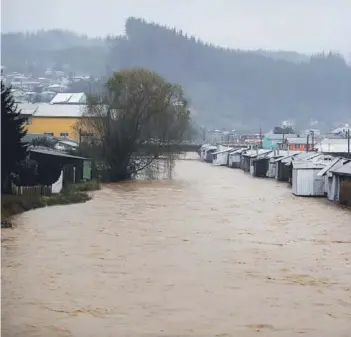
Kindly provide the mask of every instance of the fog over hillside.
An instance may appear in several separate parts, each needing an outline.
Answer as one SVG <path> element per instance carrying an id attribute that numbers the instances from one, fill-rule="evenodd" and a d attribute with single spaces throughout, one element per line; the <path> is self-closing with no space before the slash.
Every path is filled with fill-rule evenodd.
<path id="1" fill-rule="evenodd" d="M 79 18 L 71 16 L 82 6 L 82 1 L 71 2 L 65 1 L 48 5 L 45 1 L 33 0 L 32 5 L 38 5 L 35 20 L 26 14 L 27 2 L 18 7 L 19 0 L 4 0 L 2 6 L 2 28 L 6 33 L 2 34 L 2 63 L 8 71 L 42 73 L 48 66 L 74 73 L 98 76 L 107 76 L 118 69 L 138 66 L 145 67 L 156 71 L 170 80 L 183 85 L 195 111 L 197 122 L 210 126 L 233 128 L 267 126 L 288 119 L 304 126 L 311 119 L 326 123 L 340 123 L 351 118 L 351 68 L 347 64 L 350 53 L 350 45 L 348 38 L 351 32 L 351 24 L 346 15 L 351 9 L 351 2 L 342 0 L 335 1 L 332 6 L 327 0 L 300 2 L 283 1 L 278 2 L 267 0 L 264 5 L 259 1 L 242 1 L 207 3 L 200 6 L 199 0 L 187 1 L 179 0 L 176 6 L 171 0 L 158 5 L 150 0 L 147 5 L 137 0 L 124 3 L 117 1 L 111 4 L 104 0 L 96 4 L 84 4 L 85 15 Z M 58 29 L 27 34 L 8 32 L 23 30 L 33 31 L 40 29 Z M 103 36 L 96 39 L 88 36 Z"/>

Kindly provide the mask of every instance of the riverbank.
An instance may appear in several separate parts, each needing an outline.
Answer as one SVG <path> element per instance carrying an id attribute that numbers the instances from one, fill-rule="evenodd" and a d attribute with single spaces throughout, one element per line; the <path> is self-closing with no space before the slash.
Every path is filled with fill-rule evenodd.
<path id="1" fill-rule="evenodd" d="M 48 196 L 28 196 L 6 195 L 1 195 L 1 221 L 7 220 L 13 216 L 33 209 L 56 205 L 65 205 L 77 203 L 83 203 L 88 201 L 92 198 L 87 192 L 101 189 L 100 183 L 93 181 L 71 185 L 61 193 Z"/>

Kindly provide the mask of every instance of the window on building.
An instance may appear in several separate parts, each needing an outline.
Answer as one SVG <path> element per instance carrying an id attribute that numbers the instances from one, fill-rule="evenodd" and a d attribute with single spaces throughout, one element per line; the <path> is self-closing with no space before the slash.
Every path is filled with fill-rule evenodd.
<path id="1" fill-rule="evenodd" d="M 44 132 L 44 135 L 50 136 L 54 136 L 54 133 L 46 132 Z"/>
<path id="2" fill-rule="evenodd" d="M 68 137 L 69 134 L 66 132 L 64 132 L 59 134 L 61 135 L 59 136 L 64 137 Z"/>

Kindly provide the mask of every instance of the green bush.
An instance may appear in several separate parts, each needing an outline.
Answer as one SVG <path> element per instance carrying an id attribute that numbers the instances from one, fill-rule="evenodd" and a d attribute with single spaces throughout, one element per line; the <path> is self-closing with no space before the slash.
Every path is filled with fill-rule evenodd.
<path id="1" fill-rule="evenodd" d="M 1 200 L 1 216 L 2 220 L 12 216 L 29 210 L 48 206 L 59 205 L 64 205 L 78 203 L 84 203 L 92 198 L 85 192 L 66 192 L 68 193 L 56 194 L 49 196 L 24 196 L 6 195 L 2 195 Z"/>
<path id="2" fill-rule="evenodd" d="M 81 192 L 87 192 L 91 191 L 100 190 L 101 188 L 101 186 L 99 182 L 95 180 L 90 180 L 92 181 L 83 182 L 75 184 L 71 184 L 64 189 L 64 193 Z"/>
<path id="3" fill-rule="evenodd" d="M 83 192 L 67 192 L 69 193 L 60 194 L 49 196 L 44 196 L 40 198 L 45 201 L 44 202 L 46 206 L 59 205 L 64 205 L 76 203 L 82 203 L 87 201 L 91 199 L 91 198 L 87 193 Z"/>

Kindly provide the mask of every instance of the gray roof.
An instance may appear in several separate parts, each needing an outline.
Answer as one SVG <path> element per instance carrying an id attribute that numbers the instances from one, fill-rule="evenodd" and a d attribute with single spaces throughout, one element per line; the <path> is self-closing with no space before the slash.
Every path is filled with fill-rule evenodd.
<path id="1" fill-rule="evenodd" d="M 326 153 L 347 153 L 348 149 L 348 139 L 344 138 L 336 138 L 338 139 L 332 138 L 326 138 L 321 141 L 315 144 L 315 148 L 319 150 L 318 151 Z"/>
<path id="2" fill-rule="evenodd" d="M 22 138 L 22 142 L 30 142 L 34 140 L 35 139 L 41 139 L 43 138 L 50 139 L 51 141 L 52 137 L 44 134 L 28 134 L 28 133 Z"/>
<path id="3" fill-rule="evenodd" d="M 86 96 L 84 92 L 80 92 L 82 93 L 57 93 L 53 99 L 51 100 L 50 104 L 73 104 L 86 103 Z"/>
<path id="4" fill-rule="evenodd" d="M 230 149 L 226 149 L 219 151 L 213 153 L 213 155 L 218 154 L 229 152 L 230 152 L 234 149 L 231 148 Z"/>
<path id="5" fill-rule="evenodd" d="M 274 157 L 274 153 L 273 151 L 269 151 L 268 149 L 268 152 L 262 153 L 259 154 L 256 158 L 256 160 L 267 159 L 272 158 L 270 157 Z"/>
<path id="6" fill-rule="evenodd" d="M 272 140 L 281 140 L 289 138 L 297 138 L 297 135 L 295 134 L 278 134 L 268 133 L 264 135 L 264 137 Z"/>
<path id="7" fill-rule="evenodd" d="M 231 154 L 229 154 L 230 156 L 236 154 L 241 154 L 242 152 L 247 150 L 247 148 L 242 148 L 235 150 L 229 153 Z"/>
<path id="8" fill-rule="evenodd" d="M 318 176 L 322 176 L 329 172 L 329 171 L 334 170 L 335 170 L 344 164 L 347 160 L 340 157 L 337 157 L 328 164 L 330 165 L 328 165 L 317 174 Z"/>
<path id="9" fill-rule="evenodd" d="M 256 150 L 249 150 L 245 153 L 243 153 L 243 156 L 247 157 L 251 157 L 252 158 L 272 152 L 272 150 L 262 149 L 258 149 L 258 151 Z"/>
<path id="10" fill-rule="evenodd" d="M 283 156 L 274 160 L 274 162 L 278 162 L 280 161 L 284 162 L 284 161 L 293 157 L 297 155 L 297 153 L 293 153 L 285 156 Z"/>
<path id="11" fill-rule="evenodd" d="M 20 110 L 22 115 L 32 115 L 36 112 L 37 108 L 38 108 L 36 104 L 28 103 L 18 103 L 17 105 Z"/>
<path id="12" fill-rule="evenodd" d="M 40 148 L 36 147 L 34 148 L 30 148 L 29 151 L 32 152 L 36 153 L 49 155 L 62 157 L 76 159 L 87 160 L 91 160 L 88 158 L 82 157 L 70 155 L 66 153 L 49 149 L 47 148 Z"/>
<path id="13" fill-rule="evenodd" d="M 56 142 L 64 143 L 65 144 L 74 146 L 78 146 L 78 142 L 72 139 L 65 137 L 59 137 L 43 134 L 32 134 L 28 133 L 22 138 L 22 142 L 25 142 L 29 143 L 33 141 L 35 139 L 47 139 L 55 143 Z"/>
<path id="14" fill-rule="evenodd" d="M 311 151 L 307 152 L 301 152 L 294 156 L 294 160 L 307 160 L 315 158 L 323 156 L 322 155 L 322 154 L 317 152 Z"/>
<path id="15" fill-rule="evenodd" d="M 307 137 L 287 137 L 286 140 L 289 144 L 307 144 Z M 312 140 L 310 138 L 310 144 Z"/>
<path id="16" fill-rule="evenodd" d="M 218 148 L 215 146 L 209 146 L 202 149 L 206 151 L 212 150 L 216 150 Z"/>
<path id="17" fill-rule="evenodd" d="M 325 164 L 320 163 L 316 163 L 309 161 L 292 161 L 293 168 L 296 169 L 315 169 L 320 170 L 324 168 L 325 168 Z"/>
<path id="18" fill-rule="evenodd" d="M 18 104 L 18 106 L 22 111 L 23 114 L 30 114 L 36 117 L 70 117 L 77 118 L 82 117 L 86 110 L 86 106 L 82 105 L 57 104 L 41 103 L 35 104 Z"/>
<path id="19" fill-rule="evenodd" d="M 337 175 L 342 175 L 351 176 L 351 161 L 350 161 L 334 171 L 333 169 L 332 172 Z"/>

